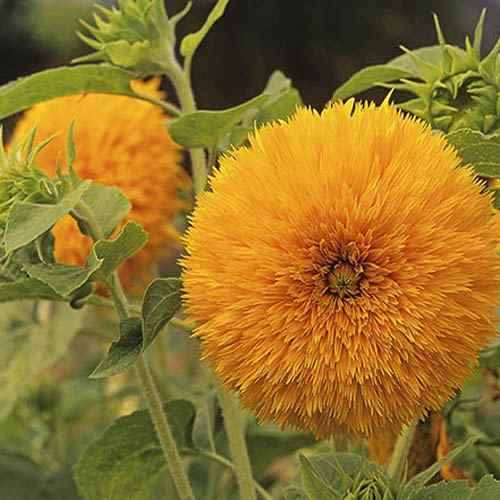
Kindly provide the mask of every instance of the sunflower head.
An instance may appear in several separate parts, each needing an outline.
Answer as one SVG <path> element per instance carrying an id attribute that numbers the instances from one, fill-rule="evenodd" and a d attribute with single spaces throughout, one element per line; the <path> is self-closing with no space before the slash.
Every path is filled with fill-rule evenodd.
<path id="1" fill-rule="evenodd" d="M 460 168 L 461 160 L 441 135 L 416 118 L 407 117 L 386 102 L 381 106 L 347 103 L 330 106 L 321 113 L 303 107 L 287 122 L 276 122 L 257 131 L 248 145 L 226 155 L 211 180 L 211 190 L 200 197 L 186 239 L 188 254 L 183 261 L 186 308 L 199 327 L 196 332 L 201 340 L 204 354 L 228 388 L 238 391 L 243 402 L 261 418 L 310 431 L 323 438 L 337 431 L 367 435 L 387 429 L 397 429 L 443 404 L 459 388 L 474 366 L 477 352 L 494 333 L 495 303 L 499 283 L 496 251 L 498 220 L 492 213 L 490 195 L 484 193 L 469 167 Z"/>
<path id="2" fill-rule="evenodd" d="M 75 62 L 102 61 L 107 61 L 119 66 L 132 69 L 145 76 L 165 71 L 167 63 L 165 59 L 173 40 L 175 23 L 167 17 L 163 0 L 118 0 L 118 8 L 114 7 L 110 9 L 96 5 L 103 17 L 95 16 L 95 26 L 88 25 L 85 21 L 81 21 L 93 38 L 79 33 L 80 38 L 87 44 L 97 51 L 79 59 Z"/>
<path id="3" fill-rule="evenodd" d="M 483 11 L 475 31 L 473 43 L 467 36 L 464 50 L 447 44 L 439 24 L 438 18 L 434 16 L 441 52 L 439 61 L 433 63 L 423 59 L 415 53 L 404 49 L 411 56 L 419 75 L 412 79 L 402 79 L 400 83 L 389 84 L 389 87 L 409 92 L 417 97 L 398 105 L 402 109 L 407 110 L 430 123 L 434 128 L 447 132 L 464 128 L 469 128 L 487 133 L 498 130 L 500 122 L 499 94 L 500 90 L 497 66 L 497 58 L 500 48 L 500 39 L 487 56 L 481 59 L 481 45 L 485 12 Z"/>

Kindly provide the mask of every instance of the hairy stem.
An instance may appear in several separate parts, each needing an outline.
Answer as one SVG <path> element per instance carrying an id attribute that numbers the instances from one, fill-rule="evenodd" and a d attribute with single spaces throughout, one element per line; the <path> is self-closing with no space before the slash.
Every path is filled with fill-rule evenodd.
<path id="1" fill-rule="evenodd" d="M 145 358 L 142 354 L 136 363 L 136 370 L 159 440 L 166 459 L 167 465 L 177 490 L 180 500 L 194 500 L 194 496 L 187 476 L 169 424 L 163 409 L 162 403 Z"/>
<path id="2" fill-rule="evenodd" d="M 174 482 L 180 500 L 195 500 L 187 475 L 169 425 L 167 417 L 164 411 L 157 387 L 155 385 L 144 354 L 138 357 L 136 364 L 136 372 L 153 422 L 164 454 L 168 470 Z M 129 305 L 117 272 L 114 272 L 106 284 L 113 300 L 114 305 L 121 321 L 129 318 Z M 91 237 L 96 241 L 105 237 L 91 209 L 84 202 L 80 202 L 76 208 L 77 217 L 84 222 Z"/>
<path id="3" fill-rule="evenodd" d="M 189 73 L 183 70 L 177 62 L 173 62 L 170 67 L 169 76 L 175 88 L 183 114 L 184 113 L 190 113 L 196 111 L 196 104 L 190 81 Z M 196 195 L 204 191 L 207 180 L 207 171 L 205 154 L 203 149 L 196 148 L 190 150 L 194 192 Z"/>
<path id="4" fill-rule="evenodd" d="M 417 425 L 417 421 L 416 421 L 403 429 L 396 442 L 390 462 L 387 468 L 387 473 L 389 477 L 399 481 L 401 480 L 404 472 L 408 456 L 414 437 Z"/>
<path id="5" fill-rule="evenodd" d="M 241 500 L 256 500 L 256 494 L 252 471 L 247 449 L 245 438 L 245 427 L 242 413 L 240 409 L 238 399 L 220 386 L 218 388 L 218 397 L 222 409 L 227 437 L 231 454 L 234 464 L 234 469 L 239 488 Z"/>

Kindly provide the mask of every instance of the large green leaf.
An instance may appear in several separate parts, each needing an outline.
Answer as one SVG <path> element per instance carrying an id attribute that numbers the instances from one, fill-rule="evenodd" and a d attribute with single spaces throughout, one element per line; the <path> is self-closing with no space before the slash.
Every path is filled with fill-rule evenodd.
<path id="1" fill-rule="evenodd" d="M 31 277 L 48 285 L 60 296 L 66 298 L 89 281 L 106 281 L 113 272 L 126 260 L 140 249 L 147 241 L 147 234 L 138 223 L 131 222 L 126 225 L 115 240 L 103 240 L 96 242 L 85 266 L 83 267 L 59 264 L 27 264 L 23 266 L 24 271 Z"/>
<path id="2" fill-rule="evenodd" d="M 63 96 L 73 95 L 83 93 L 104 93 L 124 95 L 135 97 L 139 97 L 131 88 L 130 83 L 136 76 L 132 73 L 110 65 L 102 64 L 90 64 L 71 67 L 64 67 L 43 71 L 30 76 L 21 78 L 4 86 L 0 87 L 0 119 L 26 109 L 40 102 Z"/>
<path id="3" fill-rule="evenodd" d="M 64 304 L 56 304 L 45 302 L 40 303 L 35 307 L 33 303 L 24 302 L 0 305 L 0 335 L 2 347 L 0 351 L 0 385 L 2 389 L 0 393 L 0 418 L 7 416 L 12 409 L 16 401 L 38 373 L 54 364 L 65 352 L 70 342 L 80 327 L 83 318 L 82 312 L 73 310 Z"/>
<path id="4" fill-rule="evenodd" d="M 379 84 L 406 78 L 411 77 L 411 73 L 406 70 L 387 64 L 367 67 L 357 72 L 335 91 L 332 98 L 333 101 L 342 100 L 358 94 Z"/>
<path id="5" fill-rule="evenodd" d="M 105 186 L 97 183 L 93 183 L 83 195 L 82 199 L 88 207 L 92 209 L 95 218 L 102 231 L 105 238 L 109 238 L 116 228 L 129 212 L 131 208 L 131 204 L 129 201 L 118 188 Z"/>
<path id="6" fill-rule="evenodd" d="M 333 101 L 346 99 L 381 84 L 398 80 L 402 78 L 411 78 L 419 76 L 417 60 L 421 60 L 429 64 L 439 66 L 442 61 L 442 48 L 438 45 L 419 48 L 411 51 L 411 54 L 405 53 L 389 61 L 385 64 L 371 66 L 364 68 L 357 72 L 352 76 L 334 92 L 332 99 Z M 463 57 L 464 51 L 456 47 L 449 48 Z"/>
<path id="7" fill-rule="evenodd" d="M 267 429 L 257 425 L 249 425 L 246 434 L 246 439 L 249 456 L 252 464 L 252 469 L 256 478 L 260 478 L 264 475 L 271 464 L 276 460 L 291 454 L 302 448 L 313 446 L 316 442 L 313 436 L 311 435 L 290 431 L 282 431 Z"/>
<path id="8" fill-rule="evenodd" d="M 9 302 L 19 300 L 23 300 L 44 299 L 54 301 L 64 301 L 65 298 L 56 293 L 53 288 L 43 282 L 33 278 L 22 278 L 17 281 L 0 283 L 0 303 Z"/>
<path id="9" fill-rule="evenodd" d="M 116 420 L 86 451 L 80 459 L 75 468 L 75 475 L 79 491 L 85 500 L 150 500 L 151 491 L 158 475 L 166 465 L 153 424 L 147 411 L 142 410 Z M 194 415 L 194 406 L 187 400 L 172 400 L 165 405 L 165 409 L 173 435 L 179 449 L 185 448 Z"/>
<path id="10" fill-rule="evenodd" d="M 342 498 L 341 494 L 334 489 L 329 485 L 307 457 L 300 455 L 301 471 L 302 484 L 309 500 L 333 500 Z"/>
<path id="11" fill-rule="evenodd" d="M 468 129 L 461 129 L 450 133 L 446 137 L 448 142 L 454 146 L 460 156 L 466 164 L 470 164 L 478 175 L 489 178 L 500 178 L 500 134 L 496 134 L 486 135 L 479 131 Z"/>
<path id="12" fill-rule="evenodd" d="M 467 481 L 456 481 L 444 482 L 444 481 L 424 488 L 411 497 L 412 500 L 469 500 L 471 497 L 470 489 Z"/>
<path id="13" fill-rule="evenodd" d="M 91 265 L 84 267 L 56 264 L 30 264 L 24 266 L 24 270 L 28 273 L 30 277 L 40 281 L 46 284 L 50 287 L 60 296 L 67 298 L 76 290 L 84 285 L 92 275 L 101 265 L 100 261 L 93 259 Z"/>
<path id="14" fill-rule="evenodd" d="M 69 213 L 78 203 L 90 185 L 90 181 L 82 181 L 75 189 L 63 197 L 58 203 L 53 205 L 49 204 L 25 203 L 26 202 L 15 203 L 10 210 L 4 235 L 5 252 L 10 253 L 30 243 L 40 236 L 51 229 L 54 224 L 60 219 Z"/>
<path id="15" fill-rule="evenodd" d="M 297 107 L 302 104 L 302 100 L 299 91 L 292 86 L 292 82 L 283 72 L 276 70 L 271 75 L 263 92 L 271 97 L 268 100 L 257 113 L 254 119 L 254 123 L 259 127 L 267 123 L 278 120 L 287 118 L 293 114 Z"/>
<path id="16" fill-rule="evenodd" d="M 443 481 L 436 484 L 425 487 L 420 490 L 415 494 L 411 496 L 411 500 L 490 500 L 500 498 L 500 481 L 495 480 L 492 475 L 484 475 L 476 486 L 471 487 L 468 481 Z"/>
<path id="17" fill-rule="evenodd" d="M 245 113 L 240 123 L 231 129 L 229 135 L 218 142 L 218 149 L 222 151 L 227 150 L 230 146 L 239 147 L 248 139 L 248 135 L 255 130 L 255 127 L 260 127 L 268 123 L 278 120 L 284 120 L 288 118 L 295 112 L 296 108 L 302 104 L 302 100 L 299 91 L 292 87 L 292 82 L 283 72 L 276 70 L 271 75 L 262 93 L 269 95 L 269 99 L 260 107 L 251 109 Z"/>
<path id="18" fill-rule="evenodd" d="M 212 111 L 202 110 L 185 114 L 168 122 L 168 126 L 170 134 L 174 141 L 187 148 L 214 148 L 217 144 L 234 126 L 240 122 L 249 111 L 263 106 L 268 100 L 270 96 L 267 94 L 262 94 L 238 106 L 221 111 Z"/>

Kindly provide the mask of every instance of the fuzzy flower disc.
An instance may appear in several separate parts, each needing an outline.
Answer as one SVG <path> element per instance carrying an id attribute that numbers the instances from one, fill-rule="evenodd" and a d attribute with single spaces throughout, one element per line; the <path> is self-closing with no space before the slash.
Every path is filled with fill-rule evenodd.
<path id="1" fill-rule="evenodd" d="M 475 364 L 478 350 L 494 335 L 495 300 L 499 287 L 499 269 L 495 250 L 499 225 L 492 213 L 490 195 L 484 194 L 469 168 L 460 168 L 460 159 L 444 138 L 416 119 L 404 116 L 389 104 L 357 106 L 350 102 L 329 107 L 320 114 L 305 108 L 298 110 L 292 119 L 263 127 L 250 140 L 250 144 L 225 156 L 211 182 L 211 191 L 201 195 L 187 238 L 188 254 L 183 263 L 186 307 L 190 315 L 197 323 L 204 354 L 227 387 L 238 391 L 244 404 L 262 418 L 314 432 L 320 438 L 338 431 L 366 436 L 386 428 L 397 428 L 438 408 L 461 386 Z"/>
<path id="2" fill-rule="evenodd" d="M 75 122 L 75 140 L 77 155 L 74 167 L 79 176 L 105 185 L 118 187 L 132 203 L 132 209 L 129 218 L 141 224 L 149 233 L 149 242 L 141 252 L 127 261 L 121 269 L 121 276 L 127 286 L 148 279 L 153 265 L 179 237 L 169 224 L 183 206 L 177 195 L 177 190 L 188 187 L 187 178 L 180 164 L 180 148 L 172 141 L 165 128 L 165 115 L 159 108 L 147 102 L 124 96 L 96 94 L 87 94 L 59 98 L 39 104 L 27 111 L 17 125 L 12 142 L 20 141 L 36 125 L 37 140 L 41 141 L 58 134 L 37 156 L 37 165 L 52 177 L 55 173 L 57 162 L 64 162 L 67 131 L 71 123 Z M 69 215 L 56 225 L 53 231 L 56 238 L 55 254 L 58 261 L 79 266 L 84 263 L 92 244 L 89 238 L 82 235 L 73 219 Z M 135 91 L 160 99 L 163 94 L 158 90 L 159 80 L 154 79 L 147 83 L 134 82 Z"/>

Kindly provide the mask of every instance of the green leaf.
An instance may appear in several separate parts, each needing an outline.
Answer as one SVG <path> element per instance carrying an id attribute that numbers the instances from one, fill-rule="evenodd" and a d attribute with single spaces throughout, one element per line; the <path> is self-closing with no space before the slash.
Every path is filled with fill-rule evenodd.
<path id="1" fill-rule="evenodd" d="M 7 450 L 0 450 L 0 499 L 5 500 L 82 500 L 77 494 L 75 485 L 70 474 L 65 470 L 54 473 L 47 466 L 43 467 L 26 455 Z"/>
<path id="2" fill-rule="evenodd" d="M 36 279 L 30 278 L 23 278 L 14 282 L 0 283 L 0 303 L 22 300 L 44 299 L 54 301 L 64 301 L 65 298 L 56 293 L 50 286 Z"/>
<path id="3" fill-rule="evenodd" d="M 181 299 L 182 281 L 177 278 L 158 278 L 151 283 L 144 294 L 142 309 L 144 344 L 143 350 L 148 347 L 162 328 L 171 320 L 181 305 Z"/>
<path id="4" fill-rule="evenodd" d="M 130 83 L 136 76 L 130 72 L 107 64 L 90 64 L 73 67 L 64 67 L 43 71 L 30 76 L 21 78 L 4 86 L 0 87 L 0 119 L 24 110 L 38 103 L 58 97 L 86 93 L 103 93 L 123 95 L 140 98 L 131 88 Z"/>
<path id="5" fill-rule="evenodd" d="M 31 203 L 15 203 L 12 207 L 9 213 L 4 236 L 5 252 L 8 254 L 30 243 L 40 236 L 51 229 L 54 224 L 60 219 L 69 213 L 78 203 L 90 185 L 90 181 L 82 181 L 75 189 L 66 195 L 55 205 Z"/>
<path id="6" fill-rule="evenodd" d="M 115 240 L 103 240 L 96 242 L 93 248 L 93 253 L 95 257 L 88 260 L 87 267 L 94 262 L 98 262 L 99 264 L 92 273 L 92 279 L 100 281 L 106 281 L 109 277 L 119 266 L 143 247 L 148 240 L 148 235 L 144 229 L 138 224 L 134 222 L 128 222 Z"/>
<path id="7" fill-rule="evenodd" d="M 30 276 L 48 285 L 60 296 L 67 298 L 76 290 L 84 285 L 95 271 L 100 267 L 101 263 L 97 260 L 93 260 L 92 264 L 87 267 L 83 267 L 58 264 L 37 264 L 25 265 L 23 268 Z"/>
<path id="8" fill-rule="evenodd" d="M 253 109 L 263 106 L 268 100 L 270 96 L 267 94 L 262 94 L 238 106 L 221 111 L 211 111 L 203 110 L 185 114 L 178 118 L 169 121 L 168 126 L 170 134 L 174 141 L 187 148 L 214 148 L 223 136 L 230 132 L 235 125 L 242 121 L 246 113 Z"/>
<path id="9" fill-rule="evenodd" d="M 488 500 L 493 499 L 500 498 L 500 481 L 496 480 L 492 475 L 484 475 L 478 483 L 473 490 L 470 500 Z"/>
<path id="10" fill-rule="evenodd" d="M 492 475 L 486 475 L 481 478 L 478 484 L 471 488 L 468 481 L 463 480 L 451 481 L 444 481 L 423 488 L 411 496 L 411 500 L 488 500 L 500 498 L 500 481 L 495 480 Z"/>
<path id="11" fill-rule="evenodd" d="M 181 42 L 180 49 L 181 54 L 186 58 L 192 58 L 196 50 L 214 24 L 223 15 L 229 0 L 218 0 L 216 4 L 210 13 L 202 27 L 197 32 L 186 35 Z"/>
<path id="12" fill-rule="evenodd" d="M 284 499 L 287 500 L 308 500 L 308 499 L 305 494 L 302 490 L 295 486 L 292 486 L 287 488 L 283 491 Z"/>
<path id="13" fill-rule="evenodd" d="M 191 438 L 194 446 L 198 449 L 203 450 L 207 450 L 212 452 L 216 452 L 215 441 L 215 423 L 217 411 L 217 397 L 216 392 L 213 390 L 204 397 L 198 406 L 193 425 L 193 429 Z"/>
<path id="14" fill-rule="evenodd" d="M 496 134 L 486 135 L 478 131 L 470 129 L 460 129 L 446 135 L 448 142 L 453 145 L 464 162 L 471 165 L 477 174 L 489 178 L 500 178 L 500 134 Z"/>
<path id="15" fill-rule="evenodd" d="M 32 303 L 23 302 L 7 304 L 0 306 L 0 339 L 2 346 L 0 353 L 0 385 L 2 389 L 0 393 L 0 418 L 4 418 L 9 414 L 17 400 L 31 383 L 38 373 L 54 364 L 65 352 L 69 344 L 80 327 L 83 320 L 82 312 L 73 310 L 64 304 L 57 305 L 52 303 L 42 302 L 36 306 Z"/>
<path id="16" fill-rule="evenodd" d="M 332 98 L 332 101 L 343 100 L 369 89 L 379 84 L 413 76 L 408 71 L 391 65 L 375 65 L 363 69 L 357 72 L 335 91 Z"/>
<path id="17" fill-rule="evenodd" d="M 423 488 L 410 498 L 413 500 L 470 500 L 470 489 L 467 481 L 443 481 L 436 484 Z"/>
<path id="18" fill-rule="evenodd" d="M 75 468 L 75 477 L 79 491 L 85 500 L 149 500 L 155 482 L 165 463 L 153 424 L 147 411 L 142 410 L 116 420 L 99 439 L 89 446 L 80 459 Z M 186 446 L 186 437 L 189 433 L 194 415 L 194 407 L 191 402 L 184 400 L 172 400 L 165 405 L 165 410 L 179 450 Z"/>
<path id="19" fill-rule="evenodd" d="M 466 441 L 461 445 L 456 447 L 451 451 L 442 459 L 435 463 L 425 470 L 415 476 L 405 484 L 403 490 L 404 494 L 408 495 L 412 492 L 418 491 L 426 485 L 441 469 L 445 465 L 455 460 L 478 440 L 478 436 L 473 436 Z"/>
<path id="20" fill-rule="evenodd" d="M 419 77 L 421 72 L 417 63 L 418 59 L 425 63 L 439 67 L 442 64 L 443 58 L 442 48 L 438 45 L 433 46 L 423 47 L 411 51 L 412 55 L 405 53 L 389 61 L 385 64 L 371 66 L 364 68 L 356 73 L 337 89 L 332 97 L 332 101 L 343 100 L 360 93 L 380 84 L 391 82 L 403 78 L 412 78 Z M 457 47 L 453 47 L 452 50 L 461 57 L 465 56 L 465 52 Z"/>
<path id="21" fill-rule="evenodd" d="M 301 472 L 302 484 L 309 500 L 327 500 L 342 499 L 341 495 L 327 484 L 319 472 L 315 468 L 308 458 L 301 454 L 299 455 L 301 466 Z"/>
<path id="22" fill-rule="evenodd" d="M 161 329 L 167 324 L 179 308 L 181 304 L 181 291 L 182 283 L 180 279 L 174 278 L 158 278 L 151 283 L 145 293 L 142 308 L 142 318 L 130 318 L 120 323 L 120 338 L 112 344 L 106 356 L 90 376 L 94 378 L 108 377 L 127 369 L 134 364 L 138 356 L 147 349 Z"/>
<path id="23" fill-rule="evenodd" d="M 19 454 L 5 451 L 0 453 L 0 498 L 4 499 L 21 500 L 36 500 L 40 499 L 38 494 L 43 485 L 43 477 L 41 467 L 29 458 Z"/>
<path id="24" fill-rule="evenodd" d="M 293 114 L 298 106 L 302 105 L 302 100 L 300 94 L 297 89 L 293 88 L 291 80 L 284 75 L 281 71 L 277 70 L 272 73 L 263 92 L 270 95 L 270 99 L 264 105 L 255 117 L 255 124 L 259 127 L 267 123 L 278 120 L 287 118 Z"/>
<path id="25" fill-rule="evenodd" d="M 133 317 L 125 320 L 120 323 L 120 336 L 118 340 L 113 342 L 106 356 L 91 374 L 90 377 L 95 379 L 109 377 L 127 369 L 134 364 L 137 358 L 141 354 L 143 345 L 142 324 L 141 318 Z"/>
<path id="26" fill-rule="evenodd" d="M 116 228 L 127 215 L 132 207 L 129 201 L 118 188 L 105 186 L 93 182 L 83 196 L 82 199 L 93 212 L 97 222 L 104 234 L 104 238 L 109 238 Z"/>
<path id="27" fill-rule="evenodd" d="M 429 64 L 438 66 L 442 64 L 443 56 L 441 45 L 434 45 L 432 46 L 422 47 L 411 51 L 413 58 L 410 54 L 405 53 L 387 62 L 387 64 L 393 67 L 396 67 L 400 69 L 405 70 L 415 77 L 419 76 L 420 72 L 415 60 L 415 57 L 424 61 Z M 459 53 L 465 55 L 464 51 L 457 47 L 452 48 Z"/>
<path id="28" fill-rule="evenodd" d="M 252 469 L 256 478 L 260 478 L 264 475 L 271 464 L 277 459 L 282 458 L 295 452 L 300 449 L 314 445 L 316 441 L 312 435 L 305 434 L 291 431 L 281 431 L 266 429 L 261 426 L 254 425 L 250 425 L 247 430 L 246 437 L 248 452 L 252 465 Z"/>

